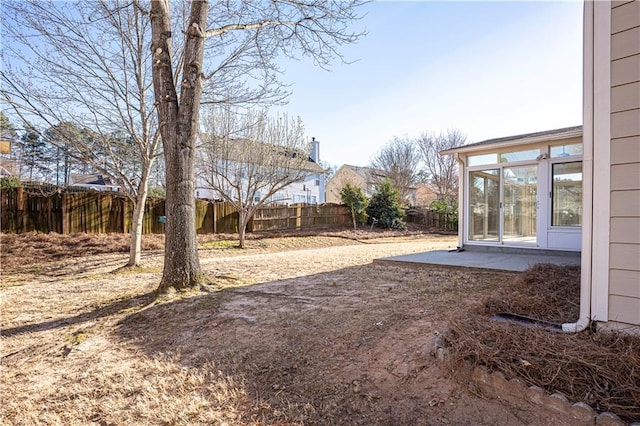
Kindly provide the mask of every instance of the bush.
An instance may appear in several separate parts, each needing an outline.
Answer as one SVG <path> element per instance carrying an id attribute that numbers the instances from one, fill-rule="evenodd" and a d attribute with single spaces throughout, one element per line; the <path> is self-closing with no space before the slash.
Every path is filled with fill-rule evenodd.
<path id="1" fill-rule="evenodd" d="M 373 219 L 376 219 L 375 225 L 382 228 L 402 229 L 401 230 L 407 229 L 404 220 L 404 212 L 400 205 L 399 192 L 388 178 L 383 183 L 378 186 L 367 208 L 367 213 L 369 217 L 369 223 L 374 223 Z"/>
<path id="2" fill-rule="evenodd" d="M 340 194 L 342 203 L 346 205 L 349 209 L 353 220 L 354 230 L 355 230 L 358 224 L 363 224 L 367 222 L 368 216 L 366 211 L 369 201 L 366 197 L 361 188 L 352 185 L 348 183 L 342 188 Z"/>
<path id="3" fill-rule="evenodd" d="M 440 200 L 433 201 L 430 206 L 430 209 L 438 213 L 442 214 L 447 215 L 449 222 L 458 222 L 458 206 L 457 202 L 454 198 L 450 197 L 445 197 L 444 199 Z"/>
<path id="4" fill-rule="evenodd" d="M 17 176 L 10 175 L 9 176 L 5 176 L 1 178 L 0 179 L 0 189 L 6 190 L 7 189 L 15 188 L 20 186 L 20 181 Z"/>

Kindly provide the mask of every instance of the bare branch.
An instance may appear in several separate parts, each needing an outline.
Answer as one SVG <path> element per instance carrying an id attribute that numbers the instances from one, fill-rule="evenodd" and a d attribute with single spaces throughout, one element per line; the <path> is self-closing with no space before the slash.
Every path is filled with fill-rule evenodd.
<path id="1" fill-rule="evenodd" d="M 466 144 L 466 136 L 456 129 L 453 129 L 439 135 L 424 133 L 418 138 L 416 142 L 422 154 L 422 159 L 426 167 L 426 171 L 429 182 L 433 184 L 440 199 L 455 199 L 458 189 L 457 161 L 452 155 L 440 155 L 441 151 L 454 148 Z"/>
<path id="2" fill-rule="evenodd" d="M 388 178 L 392 181 L 394 185 L 399 191 L 400 199 L 411 204 L 415 204 L 415 187 L 418 177 L 420 159 L 417 147 L 413 141 L 407 138 L 400 138 L 396 137 L 380 149 L 371 160 L 371 167 L 378 169 L 383 170 Z"/>

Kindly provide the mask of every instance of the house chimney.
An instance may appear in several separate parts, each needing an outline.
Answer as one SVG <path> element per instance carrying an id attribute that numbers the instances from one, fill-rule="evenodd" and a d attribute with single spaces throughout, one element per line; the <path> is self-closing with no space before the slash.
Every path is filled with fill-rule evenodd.
<path id="1" fill-rule="evenodd" d="M 319 163 L 320 159 L 319 158 L 319 141 L 316 141 L 315 137 L 312 137 L 311 146 L 310 158 L 316 163 Z"/>

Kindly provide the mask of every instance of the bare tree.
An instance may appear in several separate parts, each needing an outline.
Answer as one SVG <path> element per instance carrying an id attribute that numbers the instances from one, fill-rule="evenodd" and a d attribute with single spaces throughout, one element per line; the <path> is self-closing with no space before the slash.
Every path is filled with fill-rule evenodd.
<path id="1" fill-rule="evenodd" d="M 396 137 L 383 146 L 374 156 L 371 161 L 371 167 L 384 171 L 386 175 L 392 182 L 399 192 L 400 200 L 407 203 L 411 191 L 418 179 L 420 160 L 420 155 L 416 145 L 412 140 L 406 137 L 402 138 Z"/>
<path id="2" fill-rule="evenodd" d="M 106 0 L 87 2 L 45 2 L 32 0 L 21 2 L 2 2 L 3 45 L 2 95 L 23 123 L 36 122 L 50 130 L 41 136 L 56 147 L 59 155 L 87 164 L 93 169 L 110 177 L 134 203 L 129 265 L 138 265 L 140 261 L 142 224 L 150 171 L 157 156 L 160 138 L 157 127 L 151 79 L 151 57 L 148 47 L 150 36 L 150 24 L 138 1 Z"/>
<path id="3" fill-rule="evenodd" d="M 355 42 L 360 35 L 349 31 L 348 24 L 358 18 L 354 9 L 363 2 L 359 0 L 306 1 L 290 0 L 259 2 L 251 0 L 233 2 L 225 1 L 213 2 L 209 16 L 209 1 L 196 1 L 186 4 L 186 20 L 172 22 L 169 0 L 152 0 L 150 13 L 152 26 L 153 82 L 166 163 L 166 203 L 167 217 L 165 263 L 163 276 L 158 291 L 163 292 L 172 287 L 179 290 L 198 286 L 203 277 L 198 257 L 195 227 L 195 153 L 199 129 L 199 110 L 207 78 L 214 84 L 207 84 L 207 102 L 226 103 L 238 98 L 238 93 L 254 93 L 253 100 L 278 92 L 278 68 L 274 65 L 278 54 L 294 57 L 301 55 L 311 56 L 319 66 L 327 66 L 338 54 L 339 45 Z M 258 89 L 264 90 L 251 91 L 252 83 L 242 80 L 242 69 L 264 70 Z M 182 55 L 174 52 L 174 34 L 181 39 L 177 43 Z M 217 86 L 220 90 L 218 100 L 210 89 Z M 251 100 L 252 96 L 247 95 L 245 101 Z"/>
<path id="4" fill-rule="evenodd" d="M 310 146 L 304 139 L 304 128 L 300 119 L 289 119 L 286 115 L 274 118 L 268 117 L 266 111 L 249 111 L 245 114 L 239 114 L 237 110 L 216 108 L 203 117 L 205 132 L 202 137 L 203 141 L 199 151 L 199 175 L 221 198 L 232 204 L 239 215 L 239 246 L 244 248 L 246 227 L 249 221 L 259 207 L 272 200 L 273 196 L 293 183 L 300 182 L 318 171 L 309 167 L 316 164 L 309 161 Z"/>
<path id="5" fill-rule="evenodd" d="M 455 200 L 458 189 L 458 185 L 457 162 L 453 155 L 440 155 L 441 151 L 454 148 L 466 144 L 466 137 L 460 130 L 453 129 L 439 135 L 424 133 L 417 139 L 417 144 L 422 154 L 422 159 L 424 163 L 428 180 L 434 185 L 439 199 L 446 200 Z"/>

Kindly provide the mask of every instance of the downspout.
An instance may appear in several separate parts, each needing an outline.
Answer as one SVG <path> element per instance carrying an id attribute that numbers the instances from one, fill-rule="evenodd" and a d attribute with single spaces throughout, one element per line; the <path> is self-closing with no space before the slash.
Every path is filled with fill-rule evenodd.
<path id="1" fill-rule="evenodd" d="M 581 261 L 580 302 L 579 317 L 576 322 L 562 324 L 562 331 L 568 333 L 576 333 L 584 330 L 591 324 L 592 263 L 593 223 L 593 181 L 594 123 L 594 91 L 595 87 L 594 72 L 594 50 L 595 46 L 594 31 L 595 24 L 594 19 L 594 1 L 586 0 L 584 4 L 583 63 L 583 192 L 583 212 Z"/>

